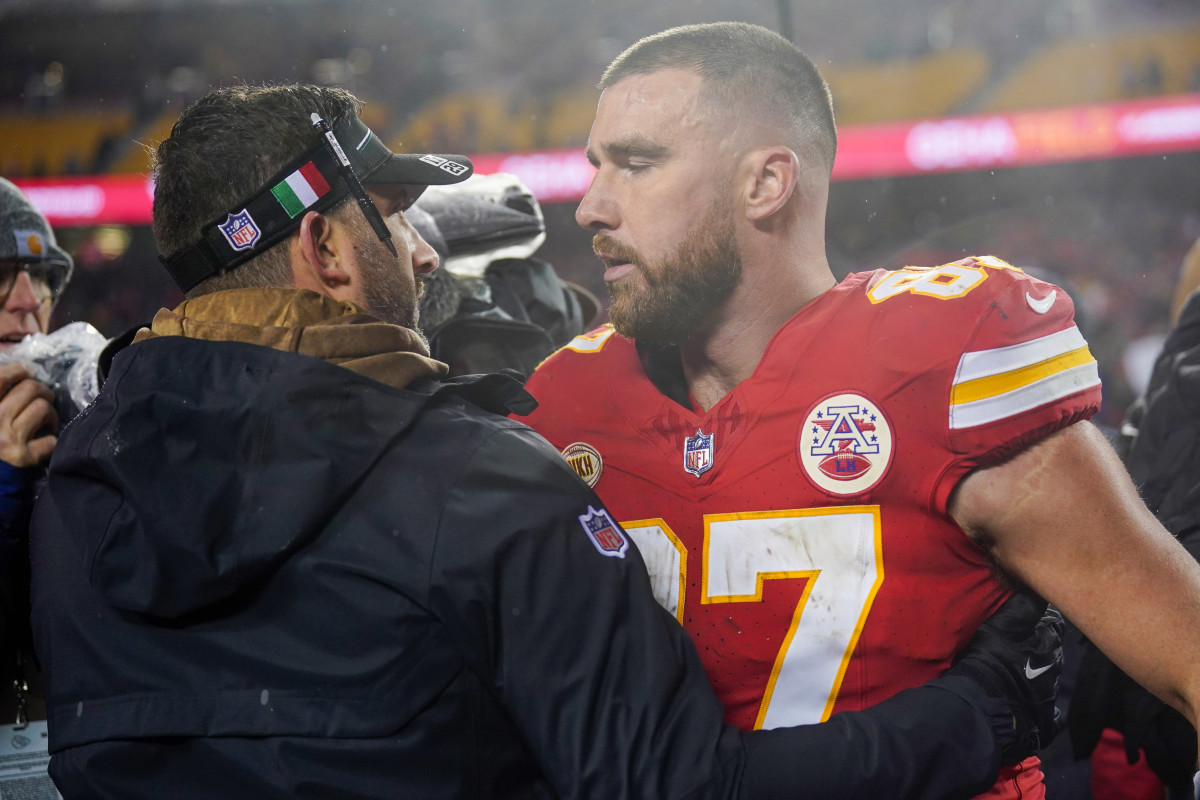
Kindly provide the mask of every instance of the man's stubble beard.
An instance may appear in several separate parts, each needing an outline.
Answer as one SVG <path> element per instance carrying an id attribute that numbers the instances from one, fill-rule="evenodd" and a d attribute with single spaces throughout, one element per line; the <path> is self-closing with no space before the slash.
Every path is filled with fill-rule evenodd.
<path id="1" fill-rule="evenodd" d="M 362 289 L 360 304 L 367 313 L 383 321 L 413 330 L 428 344 L 418 325 L 418 302 L 421 291 L 420 279 L 415 277 L 411 284 L 406 278 L 403 265 L 386 247 L 368 227 L 359 238 L 361 244 L 358 251 Z"/>
<path id="2" fill-rule="evenodd" d="M 636 274 L 609 285 L 611 300 L 609 317 L 616 330 L 623 336 L 657 344 L 681 344 L 689 338 L 709 315 L 722 305 L 739 283 L 741 275 L 741 263 L 730 203 L 718 199 L 686 236 L 676 249 L 656 263 L 646 263 L 631 250 L 617 246 L 601 234 L 596 236 L 596 249 L 630 260 L 636 268 Z"/>

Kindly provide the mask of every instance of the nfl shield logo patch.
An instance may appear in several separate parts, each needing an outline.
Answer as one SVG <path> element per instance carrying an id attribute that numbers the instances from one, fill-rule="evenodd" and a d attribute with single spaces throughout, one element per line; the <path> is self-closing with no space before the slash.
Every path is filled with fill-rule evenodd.
<path id="1" fill-rule="evenodd" d="M 219 230 L 232 248 L 238 251 L 252 249 L 261 236 L 261 231 L 246 209 L 234 214 L 228 215 L 226 221 L 218 225 Z"/>
<path id="2" fill-rule="evenodd" d="M 603 556 L 624 558 L 629 546 L 629 541 L 622 531 L 612 519 L 608 511 L 604 508 L 597 510 L 589 505 L 587 514 L 577 516 L 585 532 L 597 550 Z"/>
<path id="3" fill-rule="evenodd" d="M 684 445 L 684 467 L 686 471 L 698 477 L 712 468 L 714 461 L 714 434 L 704 434 L 698 428 L 696 434 L 686 439 Z"/>

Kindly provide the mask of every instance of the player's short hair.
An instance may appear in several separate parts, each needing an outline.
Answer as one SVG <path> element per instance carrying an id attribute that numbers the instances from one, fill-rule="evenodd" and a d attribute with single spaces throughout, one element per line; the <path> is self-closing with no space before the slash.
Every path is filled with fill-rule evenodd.
<path id="1" fill-rule="evenodd" d="M 361 102 L 349 92 L 336 88 L 301 85 L 235 86 L 213 90 L 187 109 L 173 127 L 171 135 L 158 146 L 153 159 L 154 178 L 153 229 L 160 254 L 171 256 L 199 239 L 204 226 L 259 190 L 267 180 L 319 140 L 309 116 L 316 110 L 332 126 L 361 112 Z M 286 239 L 236 268 L 206 280 L 188 292 L 189 297 L 224 289 L 293 285 Z M 345 199 L 328 213 L 342 213 L 348 206 Z"/>
<path id="2" fill-rule="evenodd" d="M 799 149 L 801 157 L 813 158 L 828 171 L 832 169 L 837 139 L 831 95 L 827 84 L 811 60 L 787 39 L 761 26 L 735 22 L 722 22 L 676 27 L 645 38 L 628 48 L 609 65 L 598 86 L 602 91 L 629 75 L 650 73 L 672 68 L 694 70 L 702 76 L 710 107 L 742 115 L 775 121 L 792 140 L 784 143 Z"/>

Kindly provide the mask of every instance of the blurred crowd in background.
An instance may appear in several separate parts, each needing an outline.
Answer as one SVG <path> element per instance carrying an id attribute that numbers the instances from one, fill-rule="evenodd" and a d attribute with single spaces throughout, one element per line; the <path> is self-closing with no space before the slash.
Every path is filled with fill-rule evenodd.
<path id="1" fill-rule="evenodd" d="M 368 101 L 363 117 L 394 149 L 475 154 L 584 145 L 597 97 L 594 85 L 607 61 L 636 38 L 673 25 L 722 19 L 755 22 L 783 32 L 814 58 L 831 84 L 840 126 L 861 125 L 1200 92 L 1200 4 L 1193 0 L 1008 0 L 1002 5 L 960 0 L 403 0 L 0 0 L 0 173 L 11 178 L 81 174 L 148 174 L 148 147 L 165 137 L 181 109 L 212 87 L 237 82 L 303 81 L 344 86 Z M 833 184 L 828 229 L 832 266 L 837 274 L 906 264 L 937 265 L 972 253 L 991 253 L 1024 267 L 1048 270 L 1071 287 L 1105 379 L 1105 405 L 1099 422 L 1116 425 L 1143 383 L 1168 323 L 1168 307 L 1183 255 L 1200 233 L 1200 152 L 912 177 L 849 180 Z M 112 337 L 181 299 L 160 265 L 148 227 L 105 226 L 57 231 L 78 265 L 71 288 L 57 309 L 55 325 L 84 319 Z M 566 278 L 605 298 L 600 268 L 573 219 L 574 203 L 543 203 L 549 237 L 540 254 Z"/>

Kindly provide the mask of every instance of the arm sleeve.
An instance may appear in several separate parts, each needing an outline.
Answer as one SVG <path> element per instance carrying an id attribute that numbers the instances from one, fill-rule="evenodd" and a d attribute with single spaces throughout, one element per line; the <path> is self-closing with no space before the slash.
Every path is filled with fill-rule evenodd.
<path id="1" fill-rule="evenodd" d="M 999 767 L 996 733 L 1006 724 L 1011 725 L 1011 714 L 1001 701 L 985 697 L 979 687 L 963 676 L 945 676 L 916 688 L 905 690 L 884 702 L 861 711 L 836 714 L 824 724 L 744 733 L 747 755 L 743 796 L 754 798 L 782 798 L 803 797 L 810 800 L 973 797 L 993 786 Z"/>
<path id="2" fill-rule="evenodd" d="M 988 292 L 976 291 L 963 301 L 962 312 L 979 318 L 964 345 L 948 385 L 947 440 L 956 460 L 940 480 L 935 499 L 935 510 L 943 512 L 957 482 L 973 469 L 998 462 L 1058 430 L 1093 416 L 1100 408 L 1101 390 L 1098 366 L 1074 320 L 1074 306 L 1063 289 L 1013 270 L 989 270 Z"/>
<path id="3" fill-rule="evenodd" d="M 467 662 L 492 685 L 560 797 L 736 797 L 744 751 L 737 731 L 722 725 L 723 712 L 681 627 L 653 601 L 646 569 L 635 547 L 615 523 L 590 537 L 583 520 L 595 521 L 605 508 L 556 452 L 533 432 L 516 425 L 491 437 L 472 455 L 445 502 L 431 576 L 430 606 L 462 646 Z"/>
<path id="4" fill-rule="evenodd" d="M 692 644 L 680 626 L 653 599 L 645 567 L 634 545 L 617 525 L 590 536 L 585 520 L 593 522 L 604 507 L 545 441 L 523 428 L 493 437 L 473 455 L 449 496 L 439 528 L 430 593 L 431 607 L 462 643 L 471 666 L 486 677 L 561 797 L 856 797 L 887 798 L 968 796 L 989 786 L 996 775 L 997 749 L 982 693 L 963 679 L 942 679 L 953 687 L 931 686 L 910 690 L 875 709 L 845 714 L 824 725 L 744 734 L 727 725 Z"/>

